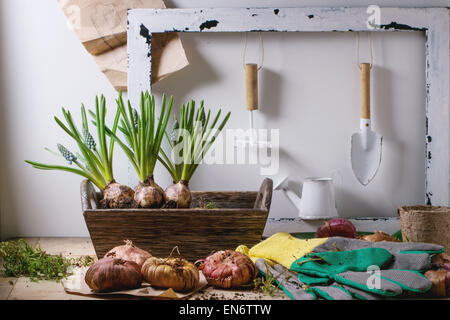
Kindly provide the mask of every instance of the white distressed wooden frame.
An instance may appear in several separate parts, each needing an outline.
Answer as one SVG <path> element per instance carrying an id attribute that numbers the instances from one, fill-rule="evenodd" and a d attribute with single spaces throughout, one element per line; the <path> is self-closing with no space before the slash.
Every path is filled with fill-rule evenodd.
<path id="1" fill-rule="evenodd" d="M 448 8 L 380 8 L 380 24 L 374 29 L 369 29 L 367 23 L 370 15 L 365 7 L 360 8 L 213 8 L 191 9 L 134 9 L 128 11 L 128 95 L 132 103 L 137 103 L 141 90 L 151 90 L 151 41 L 152 33 L 176 32 L 247 32 L 251 31 L 290 32 L 322 32 L 373 31 L 377 32 L 396 31 L 424 31 L 426 36 L 425 50 L 426 58 L 426 98 L 424 110 L 426 114 L 426 144 L 425 167 L 426 174 L 424 203 L 436 205 L 450 205 L 450 89 L 449 36 L 450 22 Z"/>

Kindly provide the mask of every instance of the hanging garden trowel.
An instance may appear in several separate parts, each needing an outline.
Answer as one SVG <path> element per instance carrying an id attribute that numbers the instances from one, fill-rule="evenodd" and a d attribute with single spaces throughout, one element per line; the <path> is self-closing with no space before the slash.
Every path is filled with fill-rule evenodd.
<path id="1" fill-rule="evenodd" d="M 351 160 L 353 172 L 360 183 L 365 186 L 370 183 L 377 173 L 381 161 L 382 147 L 382 136 L 371 129 L 370 108 L 370 63 L 362 63 L 361 65 L 362 104 L 360 126 L 360 132 L 354 133 L 351 139 Z"/>
<path id="2" fill-rule="evenodd" d="M 253 112 L 258 109 L 258 66 L 255 64 L 245 64 L 245 70 L 246 92 L 246 110 L 249 111 L 250 121 L 250 135 L 244 139 L 236 139 L 235 143 L 235 147 L 243 147 L 250 146 L 260 148 L 265 148 L 269 149 L 273 146 L 270 141 L 262 140 L 258 138 L 257 131 L 254 127 L 253 118 Z"/>

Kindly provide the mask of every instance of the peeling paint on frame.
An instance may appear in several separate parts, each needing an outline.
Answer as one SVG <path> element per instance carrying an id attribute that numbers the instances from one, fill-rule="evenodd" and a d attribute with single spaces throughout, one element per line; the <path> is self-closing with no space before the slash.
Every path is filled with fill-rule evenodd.
<path id="1" fill-rule="evenodd" d="M 425 32 L 425 54 L 426 94 L 425 107 L 426 121 L 424 167 L 426 173 L 424 203 L 436 205 L 450 205 L 450 86 L 449 37 L 450 21 L 448 8 L 381 8 L 381 22 L 379 28 L 367 29 L 367 21 L 368 15 L 365 7 L 355 8 L 336 7 L 338 8 L 213 8 L 191 9 L 134 9 L 128 11 L 128 98 L 134 103 L 138 101 L 140 90 L 151 90 L 151 34 L 166 32 L 256 32 L 337 32 L 360 31 L 387 32 L 395 31 L 412 32 Z M 132 168 L 129 172 L 130 186 L 138 183 Z M 146 36 L 140 35 L 143 30 Z"/>

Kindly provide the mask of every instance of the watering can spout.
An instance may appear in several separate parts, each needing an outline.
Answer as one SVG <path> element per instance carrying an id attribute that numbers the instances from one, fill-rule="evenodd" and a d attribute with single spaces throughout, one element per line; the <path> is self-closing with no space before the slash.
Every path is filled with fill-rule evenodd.
<path id="1" fill-rule="evenodd" d="M 285 195 L 291 202 L 296 208 L 299 212 L 301 207 L 301 202 L 302 200 L 296 193 L 291 190 L 287 189 L 282 189 L 282 191 Z"/>
<path id="2" fill-rule="evenodd" d="M 301 198 L 293 191 L 289 188 L 288 183 L 288 176 L 284 176 L 279 182 L 275 184 L 274 189 L 282 191 L 282 192 L 296 208 L 299 212 L 300 211 L 301 205 Z"/>

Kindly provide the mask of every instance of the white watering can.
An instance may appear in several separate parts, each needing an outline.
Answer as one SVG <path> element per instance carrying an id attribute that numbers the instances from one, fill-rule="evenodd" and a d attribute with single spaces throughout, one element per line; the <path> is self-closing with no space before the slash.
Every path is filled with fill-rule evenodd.
<path id="1" fill-rule="evenodd" d="M 324 177 L 316 177 L 306 178 L 303 183 L 302 194 L 301 198 L 288 186 L 288 178 L 286 175 L 280 182 L 275 185 L 274 189 L 282 191 L 285 195 L 299 211 L 299 216 L 301 219 L 308 220 L 327 219 L 334 218 L 338 216 L 336 205 L 332 178 Z"/>

